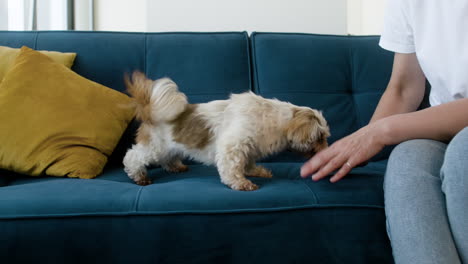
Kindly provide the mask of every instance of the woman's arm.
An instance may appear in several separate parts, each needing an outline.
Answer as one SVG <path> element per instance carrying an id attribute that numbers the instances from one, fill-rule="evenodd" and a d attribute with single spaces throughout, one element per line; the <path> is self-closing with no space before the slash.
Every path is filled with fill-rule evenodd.
<path id="1" fill-rule="evenodd" d="M 392 73 L 389 83 L 375 111 L 370 123 L 385 117 L 397 114 L 412 112 L 416 110 L 421 103 L 424 96 L 425 88 L 425 77 L 421 69 L 415 53 L 405 54 L 396 53 L 394 59 Z"/>
<path id="2" fill-rule="evenodd" d="M 407 140 L 419 138 L 432 139 L 440 141 L 448 141 L 456 135 L 460 131 L 468 125 L 468 98 L 464 98 L 448 103 L 429 108 L 419 111 L 411 113 L 395 115 L 382 119 L 383 132 L 383 143 L 386 145 L 393 145 Z"/>
<path id="3" fill-rule="evenodd" d="M 416 112 L 410 112 L 416 110 L 422 100 L 424 93 L 425 79 L 416 58 L 415 54 L 396 54 L 391 79 L 386 91 L 381 99 L 369 125 L 364 127 L 352 134 L 336 142 L 328 148 L 318 153 L 301 168 L 301 176 L 306 177 L 313 174 L 312 179 L 317 180 L 324 178 L 333 171 L 339 170 L 329 181 L 335 182 L 341 179 L 355 166 L 368 160 L 381 151 L 384 146 L 396 144 L 414 138 L 426 138 L 440 140 L 448 140 L 464 127 L 468 125 L 468 98 Z"/>

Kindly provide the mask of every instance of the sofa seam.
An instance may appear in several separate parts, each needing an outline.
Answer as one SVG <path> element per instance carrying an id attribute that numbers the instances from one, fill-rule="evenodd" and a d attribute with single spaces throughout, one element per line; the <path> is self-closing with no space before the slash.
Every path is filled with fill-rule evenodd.
<path id="1" fill-rule="evenodd" d="M 353 61 L 352 44 L 353 44 L 351 39 L 348 35 L 348 54 L 349 66 L 351 82 L 350 93 L 352 101 L 354 113 L 355 113 L 357 125 L 355 129 L 356 131 L 360 128 L 362 124 L 360 116 L 358 112 L 356 103 L 354 91 L 355 85 L 354 68 Z"/>
<path id="2" fill-rule="evenodd" d="M 270 32 L 267 31 L 263 32 L 256 32 L 257 34 L 270 35 L 289 35 L 308 36 L 319 36 L 332 37 L 347 38 L 351 37 L 356 38 L 367 38 L 371 37 L 372 38 L 378 37 L 381 35 L 361 35 L 341 34 L 343 35 L 337 34 L 321 34 L 315 33 L 295 32 Z"/>
<path id="3" fill-rule="evenodd" d="M 308 184 L 307 184 L 302 180 L 300 180 L 301 184 L 305 185 L 306 186 L 308 191 L 311 193 L 312 193 L 313 196 L 316 204 L 320 204 L 320 202 L 317 195 L 315 193 Z"/>
<path id="4" fill-rule="evenodd" d="M 145 217 L 154 216 L 181 215 L 221 215 L 230 214 L 273 213 L 278 213 L 297 210 L 320 209 L 334 209 L 339 208 L 360 209 L 383 210 L 384 206 L 374 205 L 358 205 L 337 204 L 333 205 L 323 204 L 315 204 L 313 205 L 306 205 L 291 207 L 266 208 L 259 210 L 258 208 L 254 209 L 221 210 L 213 211 L 196 210 L 190 211 L 151 211 L 143 212 L 139 211 L 123 212 L 93 213 L 71 214 L 54 214 L 39 216 L 28 215 L 4 217 L 0 217 L 0 221 L 23 219 L 37 219 L 60 218 L 89 217 L 114 217 L 137 216 L 141 216 Z"/>
<path id="5" fill-rule="evenodd" d="M 148 60 L 147 55 L 148 57 L 147 52 L 147 46 L 148 36 L 147 38 L 148 33 L 144 33 L 145 37 L 144 42 L 144 57 L 143 66 L 145 75 L 148 76 L 147 67 L 147 58 Z"/>
<path id="6" fill-rule="evenodd" d="M 252 51 L 250 38 L 247 32 L 245 30 L 244 33 L 243 37 L 244 36 L 247 47 L 247 56 L 248 58 L 247 63 L 248 67 L 249 85 L 249 91 L 254 91 L 254 86 L 252 65 Z"/>
<path id="7" fill-rule="evenodd" d="M 254 67 L 253 72 L 254 77 L 253 84 L 254 82 L 253 88 L 253 92 L 257 94 L 261 94 L 261 92 L 258 74 L 258 67 L 257 62 L 256 45 L 255 40 L 257 37 L 257 32 L 253 32 L 250 38 L 250 40 L 252 48 L 252 66 Z"/>
<path id="8" fill-rule="evenodd" d="M 301 93 L 318 94 L 331 94 L 348 95 L 349 93 L 350 92 L 342 91 L 268 91 L 268 93 L 273 94 L 297 94 Z M 378 91 L 372 92 L 369 91 L 365 92 L 359 92 L 353 93 L 357 95 L 368 94 L 380 94 L 382 93 Z"/>
<path id="9" fill-rule="evenodd" d="M 135 200 L 133 206 L 133 212 L 138 212 L 138 208 L 141 194 L 143 189 L 143 186 L 140 186 L 135 198 Z"/>
<path id="10" fill-rule="evenodd" d="M 37 44 L 39 32 L 36 32 L 35 37 L 34 44 L 34 48 L 32 49 L 37 50 Z"/>
<path id="11" fill-rule="evenodd" d="M 107 34 L 129 34 L 133 35 L 147 33 L 153 35 L 183 34 L 238 34 L 246 31 L 178 31 L 156 32 L 148 32 L 140 31 L 136 32 L 132 31 L 97 31 L 100 33 Z M 380 37 L 380 35 L 357 35 L 341 34 L 343 35 L 335 34 L 319 34 L 315 33 L 293 32 L 263 32 L 259 31 L 254 33 L 261 35 L 284 35 L 315 36 L 336 37 L 345 38 L 349 37 L 358 38 L 373 38 Z M 28 32 L 37 33 L 39 32 L 44 33 L 69 33 L 72 31 L 66 30 L 34 30 Z M 73 34 L 86 34 L 98 32 L 96 31 L 82 30 L 73 31 Z M 23 33 L 26 31 L 18 30 L 0 30 L 0 32 L 17 33 Z"/>
<path id="12" fill-rule="evenodd" d="M 246 31 L 174 31 L 160 32 L 130 31 L 94 31 L 82 30 L 84 31 L 78 30 L 74 31 L 66 30 L 31 30 L 27 31 L 19 30 L 0 30 L 0 33 L 6 33 L 4 32 L 13 33 L 23 33 L 27 32 L 30 33 L 69 33 L 73 32 L 72 34 L 91 34 L 97 32 L 101 34 L 127 34 L 136 35 L 141 34 L 160 35 L 183 34 L 190 35 L 194 35 L 205 34 L 203 35 L 216 34 L 224 35 L 231 34 L 238 34 Z"/>

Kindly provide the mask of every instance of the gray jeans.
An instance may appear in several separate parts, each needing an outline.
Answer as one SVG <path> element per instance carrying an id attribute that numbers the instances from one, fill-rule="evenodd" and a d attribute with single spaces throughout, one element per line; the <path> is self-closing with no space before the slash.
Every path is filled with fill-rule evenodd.
<path id="1" fill-rule="evenodd" d="M 396 263 L 435 263 L 439 264 L 468 263 L 468 127 L 457 134 L 448 145 L 437 141 L 421 139 L 403 142 L 394 149 L 390 157 L 384 181 L 385 209 L 387 220 L 387 229 Z"/>

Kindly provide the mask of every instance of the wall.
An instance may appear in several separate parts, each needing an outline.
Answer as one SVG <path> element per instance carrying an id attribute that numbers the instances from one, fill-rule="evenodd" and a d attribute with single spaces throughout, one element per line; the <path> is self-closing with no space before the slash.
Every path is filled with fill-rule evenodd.
<path id="1" fill-rule="evenodd" d="M 131 0 L 94 0 L 95 30 L 124 31 L 244 31 L 302 32 L 330 34 L 352 34 L 357 35 L 380 34 L 382 26 L 385 2 L 389 0 L 286 0 Z M 9 17 L 5 14 L 9 2 L 15 5 L 27 5 L 28 0 L 0 0 L 0 29 L 6 29 L 10 20 L 10 29 L 16 29 L 21 30 L 29 27 L 27 9 L 23 17 Z M 75 24 L 78 30 L 91 30 L 87 13 L 89 0 L 78 0 L 74 2 L 77 14 Z M 60 29 L 49 26 L 60 22 L 54 22 L 45 20 L 50 15 L 38 15 L 38 29 Z M 37 0 L 41 2 L 53 2 L 64 0 Z M 53 3 L 54 8 L 60 6 Z"/>
<path id="2" fill-rule="evenodd" d="M 386 0 L 267 0 L 144 0 L 136 0 L 130 3 L 124 0 L 95 0 L 96 12 L 96 30 L 105 30 L 150 31 L 244 31 L 300 32 L 333 34 L 374 35 L 380 34 L 383 22 L 384 9 Z"/>
<path id="3" fill-rule="evenodd" d="M 379 35 L 381 32 L 383 24 L 384 11 L 387 0 L 348 0 L 347 5 L 347 13 L 348 33 L 354 35 Z"/>
<path id="4" fill-rule="evenodd" d="M 6 0 L 0 0 L 0 30 L 7 30 L 8 28 L 8 15 L 7 11 L 8 5 L 8 1 Z"/>
<path id="5" fill-rule="evenodd" d="M 384 11 L 387 0 L 362 0 L 362 15 L 361 17 L 363 21 L 361 31 L 362 29 L 362 34 L 380 34 L 382 29 L 384 17 Z"/>
<path id="6" fill-rule="evenodd" d="M 27 29 L 26 25 L 28 24 L 27 17 L 28 5 L 29 1 L 7 0 L 7 10 L 11 10 L 16 14 L 14 15 L 8 14 L 7 17 L 8 23 L 7 21 L 8 29 L 11 30 L 25 30 Z"/>
<path id="7" fill-rule="evenodd" d="M 194 0 L 156 0 L 148 2 L 147 14 L 148 20 L 147 27 L 148 31 L 245 31 L 302 32 L 336 34 L 347 34 L 347 21 L 346 0 L 259 0 Z"/>
<path id="8" fill-rule="evenodd" d="M 95 30 L 116 31 L 147 31 L 147 25 L 146 12 L 147 0 L 95 0 L 94 3 L 95 21 L 94 19 L 95 26 Z M 175 0 L 166 0 L 170 2 Z M 148 0 L 148 2 L 152 2 L 152 0 Z M 165 0 L 157 0 L 161 2 Z"/>
<path id="9" fill-rule="evenodd" d="M 75 0 L 74 3 L 74 25 L 76 30 L 93 30 L 93 27 L 90 15 L 91 9 L 94 8 L 90 6 L 90 1 L 80 0 Z"/>
<path id="10" fill-rule="evenodd" d="M 66 1 L 62 0 L 37 0 L 37 30 L 63 30 L 67 29 L 67 5 Z"/>

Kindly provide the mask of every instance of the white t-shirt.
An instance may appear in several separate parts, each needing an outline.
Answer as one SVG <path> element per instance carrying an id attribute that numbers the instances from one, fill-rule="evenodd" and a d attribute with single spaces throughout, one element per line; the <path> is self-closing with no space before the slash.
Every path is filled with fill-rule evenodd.
<path id="1" fill-rule="evenodd" d="M 387 0 L 387 6 L 383 31 L 379 45 L 385 49 L 399 53 L 416 53 L 420 65 L 431 86 L 430 102 L 433 106 L 459 99 L 468 97 L 468 0 Z"/>

